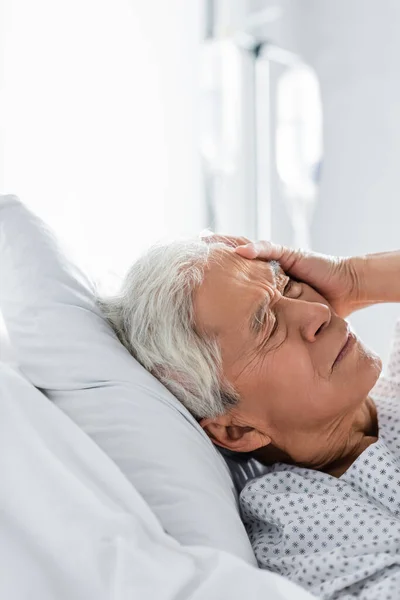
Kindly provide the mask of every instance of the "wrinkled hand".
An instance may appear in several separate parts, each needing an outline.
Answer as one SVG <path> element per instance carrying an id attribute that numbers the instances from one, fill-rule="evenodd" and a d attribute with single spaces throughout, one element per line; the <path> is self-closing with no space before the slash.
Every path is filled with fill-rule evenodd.
<path id="1" fill-rule="evenodd" d="M 285 272 L 296 279 L 308 284 L 318 291 L 330 304 L 338 315 L 344 318 L 356 310 L 370 304 L 363 299 L 360 291 L 363 285 L 365 262 L 363 257 L 339 257 L 293 249 L 266 241 L 252 242 L 245 237 L 227 236 L 211 233 L 202 238 L 211 243 L 222 242 L 233 247 L 240 256 L 249 259 L 272 260 L 278 261 Z"/>
<path id="2" fill-rule="evenodd" d="M 345 317 L 355 310 L 361 307 L 362 301 L 360 294 L 363 265 L 363 259 L 358 257 L 348 258 L 338 257 L 292 249 L 266 241 L 236 245 L 235 250 L 239 255 L 249 259 L 274 260 L 278 261 L 285 272 L 293 277 L 310 285 L 325 297 L 339 316 Z"/>

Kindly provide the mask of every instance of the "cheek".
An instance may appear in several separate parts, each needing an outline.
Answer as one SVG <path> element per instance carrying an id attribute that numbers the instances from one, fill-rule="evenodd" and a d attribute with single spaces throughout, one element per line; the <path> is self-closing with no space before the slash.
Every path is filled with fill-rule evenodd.
<path id="1" fill-rule="evenodd" d="M 260 414 L 268 414 L 271 419 L 280 419 L 284 416 L 288 416 L 313 410 L 315 399 L 318 395 L 317 385 L 319 381 L 315 376 L 310 357 L 304 348 L 295 346 L 290 347 L 285 344 L 279 348 L 270 351 L 263 356 L 259 356 L 243 368 L 237 380 L 238 390 L 246 404 Z"/>
<path id="2" fill-rule="evenodd" d="M 324 426 L 329 423 L 353 404 L 348 391 L 341 390 L 337 383 L 329 379 L 322 378 L 316 373 L 309 354 L 304 346 L 295 344 L 290 347 L 286 344 L 258 359 L 256 363 L 246 365 L 237 379 L 237 387 L 243 401 L 243 406 L 248 415 L 272 426 L 282 432 L 288 430 L 314 430 Z M 361 396 L 358 392 L 354 394 L 354 402 L 359 402 Z"/>
<path id="3" fill-rule="evenodd" d="M 251 359 L 243 360 L 240 365 L 236 364 L 233 378 L 243 402 L 243 407 L 248 415 L 273 425 L 281 431 L 287 428 L 310 429 L 322 427 L 364 400 L 379 376 L 381 364 L 377 356 L 361 347 L 358 361 L 346 365 L 342 362 L 341 371 L 331 378 L 320 377 L 315 370 L 310 356 L 305 347 L 300 344 L 284 344 L 279 348 L 270 351 L 264 355 L 258 355 Z"/>

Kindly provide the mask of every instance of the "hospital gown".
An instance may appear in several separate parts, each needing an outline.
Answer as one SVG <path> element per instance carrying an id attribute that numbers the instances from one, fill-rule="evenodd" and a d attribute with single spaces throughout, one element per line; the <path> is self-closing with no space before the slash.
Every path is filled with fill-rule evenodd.
<path id="1" fill-rule="evenodd" d="M 240 496 L 241 511 L 259 566 L 277 572 L 304 587 L 321 599 L 347 599 L 400 600 L 400 321 L 397 325 L 387 373 L 380 378 L 370 395 L 376 403 L 379 428 L 379 440 L 365 450 L 341 477 L 336 478 L 322 472 L 279 463 L 269 468 L 264 475 L 247 483 Z"/>

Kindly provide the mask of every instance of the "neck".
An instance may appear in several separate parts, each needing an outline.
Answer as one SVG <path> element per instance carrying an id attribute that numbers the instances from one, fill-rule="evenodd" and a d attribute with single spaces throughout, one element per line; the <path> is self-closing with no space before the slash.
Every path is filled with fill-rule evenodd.
<path id="1" fill-rule="evenodd" d="M 310 464 L 300 463 L 296 461 L 287 453 L 271 443 L 267 446 L 261 448 L 253 453 L 254 457 L 266 465 L 271 465 L 277 462 L 282 462 L 319 470 L 339 478 L 351 465 L 366 448 L 377 441 L 378 437 L 378 424 L 376 407 L 372 399 L 368 396 L 354 417 L 348 438 L 341 451 L 336 455 L 334 459 L 328 458 L 319 464 Z"/>
<path id="2" fill-rule="evenodd" d="M 378 440 L 378 424 L 376 407 L 372 399 L 367 397 L 355 419 L 351 434 L 345 447 L 338 457 L 319 470 L 321 470 L 335 477 L 340 477 L 367 448 Z"/>

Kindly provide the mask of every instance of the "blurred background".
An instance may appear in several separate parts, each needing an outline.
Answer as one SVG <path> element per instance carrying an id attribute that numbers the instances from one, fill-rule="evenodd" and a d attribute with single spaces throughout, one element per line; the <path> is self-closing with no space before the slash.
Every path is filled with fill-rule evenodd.
<path id="1" fill-rule="evenodd" d="M 62 3 L 51 0 L 0 0 L 0 193 L 14 193 L 51 224 L 78 261 L 93 276 L 104 281 L 117 280 L 141 251 L 160 237 L 196 233 L 206 227 L 226 233 L 241 234 L 344 256 L 400 248 L 399 158 L 400 154 L 400 2 L 393 0 L 71 0 Z M 370 307 L 352 317 L 352 324 L 365 341 L 386 360 L 393 325 L 400 309 L 396 305 Z"/>

